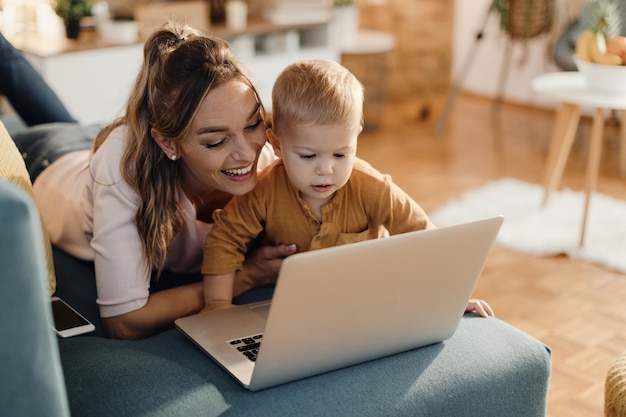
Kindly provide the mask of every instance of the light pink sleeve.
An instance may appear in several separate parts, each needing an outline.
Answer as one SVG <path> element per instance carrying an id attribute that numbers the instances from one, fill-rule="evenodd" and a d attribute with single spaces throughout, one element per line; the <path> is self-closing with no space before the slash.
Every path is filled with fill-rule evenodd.
<path id="1" fill-rule="evenodd" d="M 91 181 L 86 200 L 86 205 L 91 205 L 93 232 L 91 243 L 94 255 L 98 301 L 102 317 L 111 317 L 127 313 L 141 308 L 148 302 L 151 268 L 144 261 L 141 241 L 134 220 L 135 213 L 138 207 L 139 197 L 121 177 L 120 163 L 125 137 L 125 129 L 117 128 L 94 155 L 90 165 Z"/>

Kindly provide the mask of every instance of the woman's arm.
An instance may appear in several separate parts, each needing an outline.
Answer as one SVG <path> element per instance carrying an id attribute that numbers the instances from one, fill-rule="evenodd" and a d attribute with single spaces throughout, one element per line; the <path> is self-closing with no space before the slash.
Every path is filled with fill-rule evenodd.
<path id="1" fill-rule="evenodd" d="M 202 282 L 199 282 L 153 293 L 149 297 L 147 302 L 142 308 L 117 316 L 102 319 L 103 327 L 108 337 L 121 339 L 140 339 L 174 327 L 174 319 L 198 313 L 204 306 L 203 287 Z"/>
<path id="2" fill-rule="evenodd" d="M 104 329 L 108 337 L 122 339 L 141 339 L 174 327 L 174 321 L 178 318 L 198 313 L 205 307 L 203 283 L 199 282 L 153 293 L 149 297 L 147 303 L 139 309 L 117 316 L 102 319 Z M 282 259 L 296 252 L 295 245 L 262 246 L 249 254 L 244 264 L 244 268 L 236 273 L 233 289 L 233 296 L 237 296 L 257 286 L 275 284 Z"/>

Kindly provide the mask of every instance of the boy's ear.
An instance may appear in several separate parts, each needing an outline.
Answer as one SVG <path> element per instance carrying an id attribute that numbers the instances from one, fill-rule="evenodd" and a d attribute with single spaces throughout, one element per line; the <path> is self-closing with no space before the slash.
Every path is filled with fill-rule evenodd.
<path id="1" fill-rule="evenodd" d="M 172 155 L 175 160 L 179 156 L 177 153 L 177 147 L 175 143 L 171 140 L 165 138 L 160 134 L 153 128 L 151 128 L 150 132 L 153 139 L 162 150 L 165 154 L 168 159 L 172 159 Z"/>
<path id="2" fill-rule="evenodd" d="M 269 128 L 270 129 L 266 129 L 266 136 L 269 141 L 271 144 L 274 150 L 275 155 L 280 158 L 281 156 L 281 145 L 279 140 L 276 136 L 275 131 L 274 133 L 273 129 Z"/>

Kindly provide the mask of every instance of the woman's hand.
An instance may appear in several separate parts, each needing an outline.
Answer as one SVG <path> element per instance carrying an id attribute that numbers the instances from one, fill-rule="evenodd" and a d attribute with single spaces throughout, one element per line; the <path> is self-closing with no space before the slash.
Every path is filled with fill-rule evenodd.
<path id="1" fill-rule="evenodd" d="M 279 269 L 283 259 L 288 256 L 295 253 L 297 249 L 295 245 L 291 244 L 289 245 L 263 246 L 258 248 L 247 254 L 242 270 L 236 272 L 233 296 L 235 297 L 255 287 L 267 285 L 275 284 L 278 276 Z"/>
<path id="2" fill-rule="evenodd" d="M 198 313 L 205 306 L 203 294 L 203 282 L 198 282 L 156 292 L 150 295 L 145 305 L 138 309 L 115 317 L 102 318 L 102 325 L 108 337 L 120 339 L 141 339 L 174 327 L 174 321 L 178 318 Z"/>
<path id="3" fill-rule="evenodd" d="M 476 312 L 479 316 L 484 317 L 494 317 L 495 315 L 493 310 L 489 304 L 486 301 L 477 299 L 470 299 L 466 307 L 465 313 L 472 312 Z"/>

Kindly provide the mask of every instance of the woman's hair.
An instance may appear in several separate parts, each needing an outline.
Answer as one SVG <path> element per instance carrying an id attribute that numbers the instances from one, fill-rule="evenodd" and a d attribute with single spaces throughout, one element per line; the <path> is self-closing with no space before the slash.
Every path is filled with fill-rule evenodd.
<path id="1" fill-rule="evenodd" d="M 308 60 L 294 63 L 288 66 L 279 76 L 274 84 L 272 92 L 272 127 L 276 132 L 287 131 L 302 125 L 322 125 L 351 122 L 356 112 L 362 117 L 364 94 L 363 86 L 359 81 L 348 69 L 336 62 L 324 60 Z"/>
<path id="2" fill-rule="evenodd" d="M 258 96 L 250 78 L 234 56 L 230 47 L 226 41 L 212 36 L 207 36 L 189 26 L 168 22 L 149 37 L 144 46 L 144 60 L 130 95 L 124 115 L 102 130 L 94 142 L 94 152 L 98 149 L 116 126 L 127 125 L 128 136 L 120 167 L 123 179 L 139 194 L 141 202 L 134 217 L 143 246 L 143 254 L 149 265 L 161 272 L 165 264 L 168 247 L 183 223 L 182 212 L 176 197 L 179 162 L 168 159 L 151 135 L 152 128 L 169 140 L 178 141 L 186 136 L 199 108 L 210 89 L 236 78 L 249 85 Z"/>

